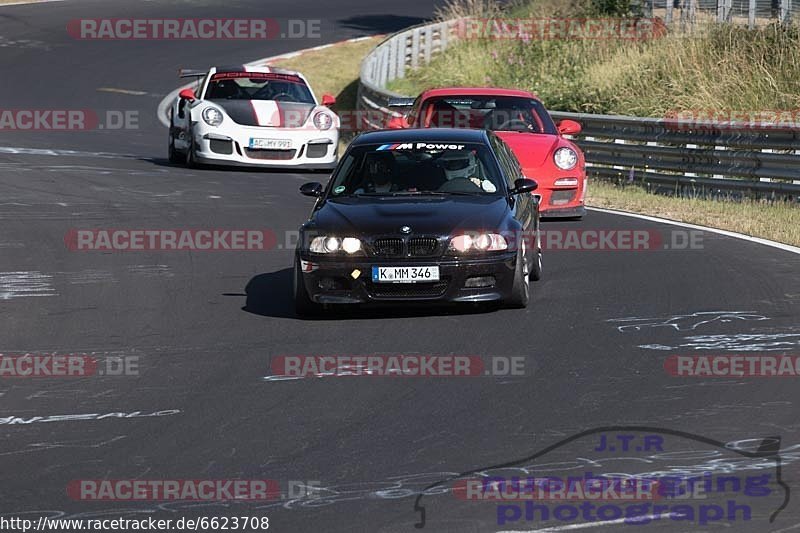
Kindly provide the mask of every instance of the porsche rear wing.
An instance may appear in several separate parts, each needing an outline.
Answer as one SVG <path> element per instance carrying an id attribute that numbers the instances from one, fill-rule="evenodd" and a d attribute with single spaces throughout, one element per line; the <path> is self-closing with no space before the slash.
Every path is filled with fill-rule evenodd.
<path id="1" fill-rule="evenodd" d="M 392 97 L 388 99 L 388 107 L 411 107 L 415 101 L 415 98 L 403 97 Z"/>
<path id="2" fill-rule="evenodd" d="M 206 70 L 182 69 L 179 69 L 178 74 L 179 78 L 184 78 L 193 77 L 198 78 L 203 77 L 209 72 Z"/>

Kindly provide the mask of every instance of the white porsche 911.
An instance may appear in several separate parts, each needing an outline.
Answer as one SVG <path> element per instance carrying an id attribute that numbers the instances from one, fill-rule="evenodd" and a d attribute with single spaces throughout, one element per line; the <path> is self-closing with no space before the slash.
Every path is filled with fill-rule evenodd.
<path id="1" fill-rule="evenodd" d="M 211 68 L 208 72 L 182 71 L 181 77 L 198 77 L 196 91 L 188 88 L 181 91 L 170 109 L 169 148 L 169 159 L 171 163 L 235 165 L 328 170 L 336 167 L 340 119 L 329 107 L 336 102 L 333 96 L 325 94 L 319 102 L 304 77 L 297 72 L 273 68 L 236 66 Z"/>

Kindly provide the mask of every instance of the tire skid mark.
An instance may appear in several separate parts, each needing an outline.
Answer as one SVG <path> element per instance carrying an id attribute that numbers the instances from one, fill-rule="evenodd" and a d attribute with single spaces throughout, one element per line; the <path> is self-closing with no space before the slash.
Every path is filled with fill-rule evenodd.
<path id="1" fill-rule="evenodd" d="M 53 284 L 53 276 L 39 271 L 12 271 L 10 272 L 0 272 L 0 300 L 7 300 L 19 298 L 34 297 L 42 297 L 59 296 Z"/>

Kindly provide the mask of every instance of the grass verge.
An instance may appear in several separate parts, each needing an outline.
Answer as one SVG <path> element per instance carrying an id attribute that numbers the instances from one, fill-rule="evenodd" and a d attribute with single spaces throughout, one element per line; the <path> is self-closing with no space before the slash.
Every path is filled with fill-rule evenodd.
<path id="1" fill-rule="evenodd" d="M 800 247 L 800 208 L 788 204 L 769 203 L 749 201 L 735 202 L 670 197 L 652 194 L 637 185 L 620 186 L 597 180 L 590 182 L 587 192 L 587 204 L 592 206 L 626 211 L 737 232 Z"/>
<path id="2" fill-rule="evenodd" d="M 307 52 L 294 58 L 279 60 L 272 62 L 274 66 L 298 71 L 305 75 L 318 97 L 325 93 L 333 94 L 338 99 L 334 109 L 343 110 L 355 110 L 356 97 L 360 64 L 362 59 L 378 44 L 382 41 L 384 37 L 372 37 L 364 40 L 352 43 L 344 43 L 313 51 Z"/>
<path id="3" fill-rule="evenodd" d="M 338 112 L 355 110 L 359 73 L 361 61 L 369 52 L 383 40 L 383 36 L 378 36 L 351 43 L 343 43 L 318 50 L 310 51 L 296 57 L 274 61 L 270 64 L 279 67 L 299 71 L 306 77 L 318 98 L 325 93 L 330 93 L 336 97 L 336 103 L 332 110 Z M 351 132 L 341 132 L 340 137 L 339 153 L 341 154 L 349 141 L 355 135 Z"/>

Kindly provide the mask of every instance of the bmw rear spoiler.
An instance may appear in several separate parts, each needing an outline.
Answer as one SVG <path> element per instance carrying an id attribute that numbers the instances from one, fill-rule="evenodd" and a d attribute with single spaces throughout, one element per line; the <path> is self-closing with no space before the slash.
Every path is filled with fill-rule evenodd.
<path id="1" fill-rule="evenodd" d="M 205 76 L 208 72 L 206 69 L 206 71 L 189 69 L 179 69 L 178 74 L 179 78 L 195 77 L 197 78 Z"/>
<path id="2" fill-rule="evenodd" d="M 415 100 L 415 98 L 403 97 L 393 97 L 388 99 L 388 107 L 411 107 Z"/>

